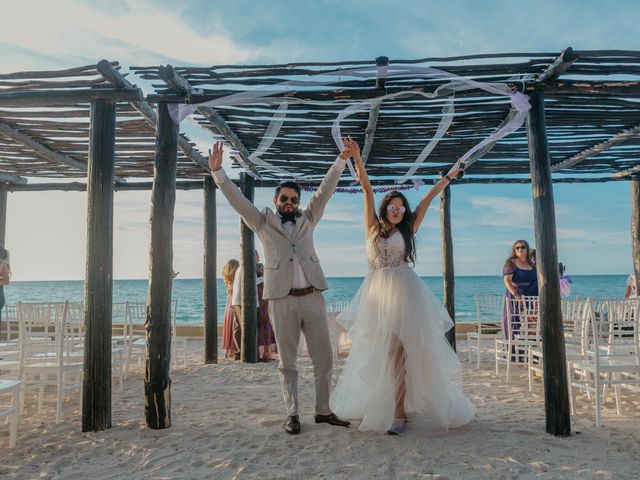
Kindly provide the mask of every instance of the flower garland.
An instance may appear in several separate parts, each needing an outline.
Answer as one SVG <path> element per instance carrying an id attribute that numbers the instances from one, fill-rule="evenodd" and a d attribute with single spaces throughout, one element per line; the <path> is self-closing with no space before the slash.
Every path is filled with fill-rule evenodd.
<path id="1" fill-rule="evenodd" d="M 387 193 L 393 191 L 409 190 L 416 188 L 416 191 L 420 186 L 408 185 L 391 185 L 393 186 L 373 187 L 373 193 Z M 335 192 L 339 193 L 356 194 L 360 194 L 363 190 L 360 188 L 337 187 Z M 308 192 L 314 192 L 317 188 L 317 186 L 307 185 L 301 185 L 302 190 Z"/>

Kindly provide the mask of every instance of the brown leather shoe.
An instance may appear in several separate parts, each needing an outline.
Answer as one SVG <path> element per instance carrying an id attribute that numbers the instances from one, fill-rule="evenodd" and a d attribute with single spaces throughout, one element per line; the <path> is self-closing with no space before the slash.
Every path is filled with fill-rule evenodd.
<path id="1" fill-rule="evenodd" d="M 323 415 L 315 414 L 314 417 L 316 423 L 328 423 L 332 425 L 339 426 L 348 427 L 350 426 L 350 422 L 346 420 L 342 420 L 333 413 L 327 415 Z"/>
<path id="2" fill-rule="evenodd" d="M 287 418 L 287 422 L 285 426 L 285 431 L 289 434 L 296 434 L 300 433 L 301 429 L 299 418 L 297 415 L 295 416 L 290 416 Z"/>

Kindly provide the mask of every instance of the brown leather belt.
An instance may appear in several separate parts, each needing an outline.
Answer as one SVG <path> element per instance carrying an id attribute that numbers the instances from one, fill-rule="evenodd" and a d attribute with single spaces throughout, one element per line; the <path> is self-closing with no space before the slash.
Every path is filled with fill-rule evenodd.
<path id="1" fill-rule="evenodd" d="M 289 291 L 289 295 L 294 296 L 302 296 L 321 291 L 312 286 L 311 285 L 310 287 L 304 288 L 293 288 Z"/>

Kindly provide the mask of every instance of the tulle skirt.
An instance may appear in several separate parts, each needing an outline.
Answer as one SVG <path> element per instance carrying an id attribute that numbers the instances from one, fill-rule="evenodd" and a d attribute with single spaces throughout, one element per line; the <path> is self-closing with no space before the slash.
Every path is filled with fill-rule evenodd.
<path id="1" fill-rule="evenodd" d="M 398 388 L 404 388 L 406 412 L 414 419 L 425 419 L 430 429 L 444 431 L 466 425 L 475 416 L 475 408 L 463 392 L 461 365 L 457 356 L 443 335 L 454 325 L 441 303 L 408 265 L 371 271 L 347 308 L 338 316 L 338 320 L 349 332 L 353 344 L 341 375 L 331 397 L 331 409 L 340 416 L 353 419 L 361 419 L 360 430 L 384 432 L 392 426 Z"/>

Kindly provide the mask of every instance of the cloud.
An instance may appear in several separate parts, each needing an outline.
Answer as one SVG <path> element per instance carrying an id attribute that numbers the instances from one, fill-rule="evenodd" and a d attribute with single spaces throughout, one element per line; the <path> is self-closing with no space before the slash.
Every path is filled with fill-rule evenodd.
<path id="1" fill-rule="evenodd" d="M 531 202 L 522 199 L 494 196 L 476 196 L 471 199 L 471 205 L 474 211 L 473 220 L 477 224 L 506 228 L 530 228 L 533 221 L 533 207 Z"/>
<path id="2" fill-rule="evenodd" d="M 583 228 L 557 227 L 557 237 L 559 242 L 575 242 L 571 244 L 575 247 L 577 242 L 583 245 L 589 245 L 594 243 L 610 245 L 628 245 L 630 241 L 630 235 L 628 231 L 603 229 Z"/>
<path id="3" fill-rule="evenodd" d="M 168 63 L 206 65 L 242 62 L 249 60 L 257 52 L 236 45 L 225 30 L 217 29 L 207 32 L 198 31 L 182 19 L 179 3 L 156 9 L 150 0 L 129 0 L 113 10 L 100 10 L 90 5 L 69 0 L 58 0 L 54 2 L 45 2 L 34 0 L 24 0 L 20 2 L 3 2 L 2 14 L 5 21 L 0 32 L 0 44 L 10 45 L 21 54 L 3 61 L 2 70 L 6 72 L 14 68 L 23 68 L 24 63 L 37 63 L 23 58 L 29 52 L 30 56 L 60 63 L 95 63 L 104 57 L 130 64 Z"/>
<path id="4" fill-rule="evenodd" d="M 533 209 L 533 204 L 531 200 L 527 199 L 502 196 L 475 196 L 470 199 L 471 206 L 473 210 L 472 214 L 468 219 L 465 215 L 466 224 L 470 221 L 477 224 L 505 228 L 519 228 L 528 229 L 532 228 L 534 220 Z M 571 215 L 574 211 L 574 207 L 565 204 L 555 203 L 555 212 L 557 217 L 566 216 Z"/>

